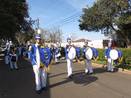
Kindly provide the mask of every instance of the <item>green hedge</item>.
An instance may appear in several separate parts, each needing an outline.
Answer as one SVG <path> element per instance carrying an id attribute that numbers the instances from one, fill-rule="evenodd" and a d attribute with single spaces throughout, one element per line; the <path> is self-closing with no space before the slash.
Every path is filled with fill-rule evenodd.
<path id="1" fill-rule="evenodd" d="M 131 70 L 131 49 L 127 48 L 120 48 L 121 52 L 122 50 L 123 58 L 123 62 L 122 60 L 121 64 L 115 65 L 115 67 L 120 68 L 122 68 L 124 71 L 124 69 Z M 103 49 L 98 49 L 99 53 L 99 57 L 98 57 L 97 61 L 92 61 L 95 63 L 101 64 L 105 65 L 106 64 L 106 60 L 104 56 L 104 54 L 105 50 Z"/>
<path id="2" fill-rule="evenodd" d="M 129 48 L 119 48 L 122 52 L 124 60 L 125 60 L 126 64 L 131 65 L 131 49 Z M 98 49 L 99 55 L 98 59 L 96 60 L 98 61 L 93 61 L 93 62 L 101 64 L 106 64 L 106 61 L 104 53 L 105 53 L 105 49 Z M 82 48 L 81 50 L 81 57 L 82 55 Z M 64 50 L 63 49 L 63 54 L 64 54 Z M 64 55 L 63 55 L 63 56 L 64 56 Z"/>
<path id="3" fill-rule="evenodd" d="M 118 48 L 122 51 L 123 57 L 123 59 L 126 64 L 131 65 L 131 49 L 127 48 Z M 106 60 L 104 55 L 105 49 L 98 49 L 99 53 L 99 56 L 97 61 L 95 62 L 101 64 L 106 64 Z"/>
<path id="4" fill-rule="evenodd" d="M 127 49 L 119 49 L 122 50 L 124 59 L 126 60 L 124 61 L 128 64 L 131 64 L 131 49 L 129 48 Z"/>

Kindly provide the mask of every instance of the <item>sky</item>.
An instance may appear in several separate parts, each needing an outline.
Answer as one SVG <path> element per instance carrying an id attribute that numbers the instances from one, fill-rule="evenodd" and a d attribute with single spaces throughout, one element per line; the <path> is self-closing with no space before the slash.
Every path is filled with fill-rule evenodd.
<path id="1" fill-rule="evenodd" d="M 44 29 L 59 28 L 63 33 L 63 40 L 64 42 L 69 35 L 73 38 L 75 39 L 84 38 L 91 40 L 95 40 L 104 39 L 104 35 L 99 32 L 93 32 L 81 31 L 79 28 L 79 24 L 78 19 L 79 21 L 81 14 L 82 16 L 82 8 L 86 7 L 87 6 L 91 7 L 93 4 L 95 0 L 28 0 L 29 9 L 29 13 L 30 17 L 34 20 L 38 18 L 39 18 L 40 22 L 40 27 Z"/>

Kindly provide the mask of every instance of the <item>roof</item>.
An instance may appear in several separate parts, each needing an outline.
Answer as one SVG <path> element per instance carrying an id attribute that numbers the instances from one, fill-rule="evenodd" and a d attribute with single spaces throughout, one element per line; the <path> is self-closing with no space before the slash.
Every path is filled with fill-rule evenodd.
<path id="1" fill-rule="evenodd" d="M 75 40 L 72 42 L 85 42 L 85 40 L 87 40 L 89 42 L 91 40 L 86 39 L 82 38 L 80 39 Z"/>

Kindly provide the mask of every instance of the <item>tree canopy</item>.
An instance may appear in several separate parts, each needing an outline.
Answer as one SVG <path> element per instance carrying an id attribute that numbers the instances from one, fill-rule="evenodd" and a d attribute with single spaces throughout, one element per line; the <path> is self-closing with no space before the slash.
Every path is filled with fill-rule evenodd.
<path id="1" fill-rule="evenodd" d="M 8 38 L 13 39 L 15 38 L 15 34 L 18 33 L 26 31 L 30 29 L 31 29 L 30 25 L 28 21 L 25 19 L 29 17 L 28 12 L 28 6 L 26 2 L 26 0 L 0 0 L 0 37 L 3 38 L 10 39 Z"/>
<path id="2" fill-rule="evenodd" d="M 81 30 L 92 31 L 100 31 L 104 33 L 104 34 L 111 33 L 115 31 L 117 36 L 118 37 L 124 39 L 128 44 L 131 43 L 131 11 L 131 0 L 97 0 L 91 8 L 87 7 L 83 9 L 83 13 L 79 21 L 81 21 L 80 22 L 79 26 Z"/>

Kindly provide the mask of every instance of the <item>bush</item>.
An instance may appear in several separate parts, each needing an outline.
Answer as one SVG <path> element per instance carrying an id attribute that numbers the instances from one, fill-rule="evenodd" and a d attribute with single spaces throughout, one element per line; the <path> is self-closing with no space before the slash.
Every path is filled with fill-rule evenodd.
<path id="1" fill-rule="evenodd" d="M 122 52 L 123 56 L 123 61 L 124 59 L 126 64 L 131 65 L 131 49 L 129 48 L 119 48 Z M 99 64 L 106 64 L 107 59 L 106 61 L 105 56 L 105 49 L 98 49 L 98 53 L 99 51 L 98 55 L 98 59 L 96 61 L 92 61 Z M 81 57 L 83 57 L 82 48 L 81 49 L 81 54 L 80 52 Z M 64 49 L 62 49 L 63 53 L 62 55 L 64 56 Z"/>
<path id="2" fill-rule="evenodd" d="M 131 70 L 131 49 L 127 48 L 119 48 L 122 52 L 123 56 L 123 60 L 120 64 L 116 65 L 115 66 L 119 68 L 127 69 Z M 101 64 L 106 64 L 106 60 L 104 56 L 105 49 L 98 49 L 99 52 L 99 56 L 97 61 L 95 62 Z"/>

